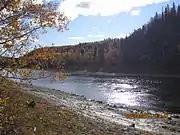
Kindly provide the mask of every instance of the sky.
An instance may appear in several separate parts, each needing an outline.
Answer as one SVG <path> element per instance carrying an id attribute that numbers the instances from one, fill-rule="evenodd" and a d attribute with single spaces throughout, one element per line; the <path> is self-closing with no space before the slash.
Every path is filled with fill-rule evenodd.
<path id="1" fill-rule="evenodd" d="M 122 38 L 131 33 L 136 29 L 139 28 L 150 20 L 150 18 L 154 16 L 156 12 L 161 13 L 163 8 L 168 4 L 171 6 L 174 1 L 176 4 L 180 4 L 180 0 L 62 0 L 54 0 L 54 2 L 59 2 L 58 10 L 66 15 L 69 19 L 68 30 L 62 32 L 58 32 L 53 29 L 49 29 L 46 35 L 40 35 L 40 40 L 36 43 L 46 46 L 51 46 L 74 45 L 79 43 L 95 41 L 99 41 L 108 38 Z M 42 2 L 42 0 L 37 0 L 37 2 Z M 45 0 L 50 1 L 52 0 Z"/>

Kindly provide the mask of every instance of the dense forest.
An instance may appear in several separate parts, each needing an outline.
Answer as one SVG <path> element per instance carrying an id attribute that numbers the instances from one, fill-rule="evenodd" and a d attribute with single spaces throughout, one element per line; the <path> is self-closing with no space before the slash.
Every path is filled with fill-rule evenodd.
<path id="1" fill-rule="evenodd" d="M 18 59 L 28 59 L 29 65 L 31 65 L 41 61 L 41 65 L 45 66 L 51 69 L 62 68 L 57 64 L 65 66 L 64 68 L 68 70 L 78 70 L 99 71 L 112 72 L 135 73 L 180 73 L 180 15 L 180 5 L 175 5 L 174 2 L 171 8 L 168 4 L 160 14 L 156 13 L 155 16 L 150 19 L 150 21 L 143 25 L 141 28 L 137 29 L 126 38 L 116 39 L 106 39 L 102 41 L 95 42 L 81 43 L 72 46 L 48 47 L 40 48 L 35 50 L 24 56 Z M 52 59 L 43 59 L 41 54 L 49 52 L 49 56 L 53 54 L 56 56 Z"/>
<path id="2" fill-rule="evenodd" d="M 123 47 L 124 57 L 123 62 L 127 64 L 147 66 L 152 67 L 153 69 L 152 64 L 155 68 L 155 69 L 159 68 L 160 70 L 164 70 L 167 72 L 176 72 L 180 71 L 178 70 L 180 66 L 179 62 L 180 58 L 180 24 L 180 5 L 176 6 L 173 2 L 173 6 L 171 8 L 168 4 L 160 15 L 157 12 L 153 18 L 151 18 L 150 22 L 144 25 L 140 28 L 134 31 L 130 36 L 123 39 L 121 41 Z"/>

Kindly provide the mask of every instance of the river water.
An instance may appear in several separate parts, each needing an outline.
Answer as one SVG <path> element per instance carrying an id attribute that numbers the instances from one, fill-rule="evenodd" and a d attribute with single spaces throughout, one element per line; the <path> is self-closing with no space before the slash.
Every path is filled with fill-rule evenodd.
<path id="1" fill-rule="evenodd" d="M 50 79 L 40 79 L 32 81 L 32 84 L 37 86 L 50 88 L 67 92 L 79 95 L 84 95 L 88 99 L 98 100 L 106 103 L 111 104 L 118 106 L 124 106 L 132 108 L 147 110 L 151 109 L 159 111 L 175 113 L 180 113 L 180 79 L 168 78 L 150 78 L 128 77 L 95 77 L 75 76 L 68 76 L 66 80 L 62 81 L 58 80 L 54 81 L 50 81 Z"/>

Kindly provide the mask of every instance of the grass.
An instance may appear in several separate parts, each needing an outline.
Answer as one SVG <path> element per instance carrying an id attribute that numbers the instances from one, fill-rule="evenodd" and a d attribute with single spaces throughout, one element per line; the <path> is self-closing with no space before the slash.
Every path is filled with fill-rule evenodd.
<path id="1" fill-rule="evenodd" d="M 0 91 L 1 101 L 0 106 L 1 104 L 0 119 L 1 125 L 0 134 L 3 135 L 92 135 L 111 135 L 115 134 L 119 135 L 126 134 L 131 134 L 150 135 L 150 133 L 131 128 L 124 129 L 125 127 L 110 123 L 105 123 L 85 117 L 78 114 L 70 109 L 63 106 L 56 106 L 50 103 L 45 100 L 25 92 L 18 88 L 14 88 L 0 87 Z M 34 108 L 27 105 L 26 101 L 35 101 L 36 104 Z M 3 101 L 4 98 L 7 98 L 6 101 Z"/>

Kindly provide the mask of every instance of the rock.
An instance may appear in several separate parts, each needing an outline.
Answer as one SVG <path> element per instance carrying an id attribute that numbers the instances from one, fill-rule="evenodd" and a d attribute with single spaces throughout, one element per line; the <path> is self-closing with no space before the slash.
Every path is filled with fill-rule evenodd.
<path id="1" fill-rule="evenodd" d="M 180 117 L 180 116 L 176 115 L 174 115 L 171 117 L 179 119 Z"/>
<path id="2" fill-rule="evenodd" d="M 86 97 L 83 95 L 81 95 L 80 98 L 82 100 L 86 100 Z"/>
<path id="3" fill-rule="evenodd" d="M 100 104 L 102 104 L 104 102 L 102 101 L 96 101 Z"/>
<path id="4" fill-rule="evenodd" d="M 117 106 L 115 105 L 112 106 L 115 108 L 117 108 Z"/>
<path id="5" fill-rule="evenodd" d="M 167 129 L 168 127 L 164 125 L 163 124 L 162 128 Z"/>
<path id="6" fill-rule="evenodd" d="M 78 96 L 76 94 L 72 93 L 70 94 L 73 96 Z"/>
<path id="7" fill-rule="evenodd" d="M 122 131 L 127 131 L 129 129 L 125 127 L 125 128 L 122 129 Z"/>
<path id="8" fill-rule="evenodd" d="M 169 120 L 172 120 L 172 118 L 170 117 L 166 118 Z"/>
<path id="9" fill-rule="evenodd" d="M 35 126 L 34 128 L 34 132 L 36 132 L 37 128 Z"/>
<path id="10" fill-rule="evenodd" d="M 34 108 L 36 104 L 35 101 L 30 101 L 32 102 L 27 101 L 26 103 L 28 107 L 30 107 Z"/>
<path id="11" fill-rule="evenodd" d="M 113 108 L 109 107 L 106 108 L 109 110 L 115 110 Z"/>
<path id="12" fill-rule="evenodd" d="M 170 128 L 169 130 L 173 132 L 177 131 L 176 130 L 175 128 Z"/>
<path id="13" fill-rule="evenodd" d="M 135 124 L 134 123 L 129 126 L 130 127 L 135 127 Z"/>
<path id="14" fill-rule="evenodd" d="M 94 102 L 96 100 L 92 99 L 86 99 L 89 101 Z"/>
<path id="15" fill-rule="evenodd" d="M 113 115 L 110 117 L 114 118 L 117 116 Z"/>

